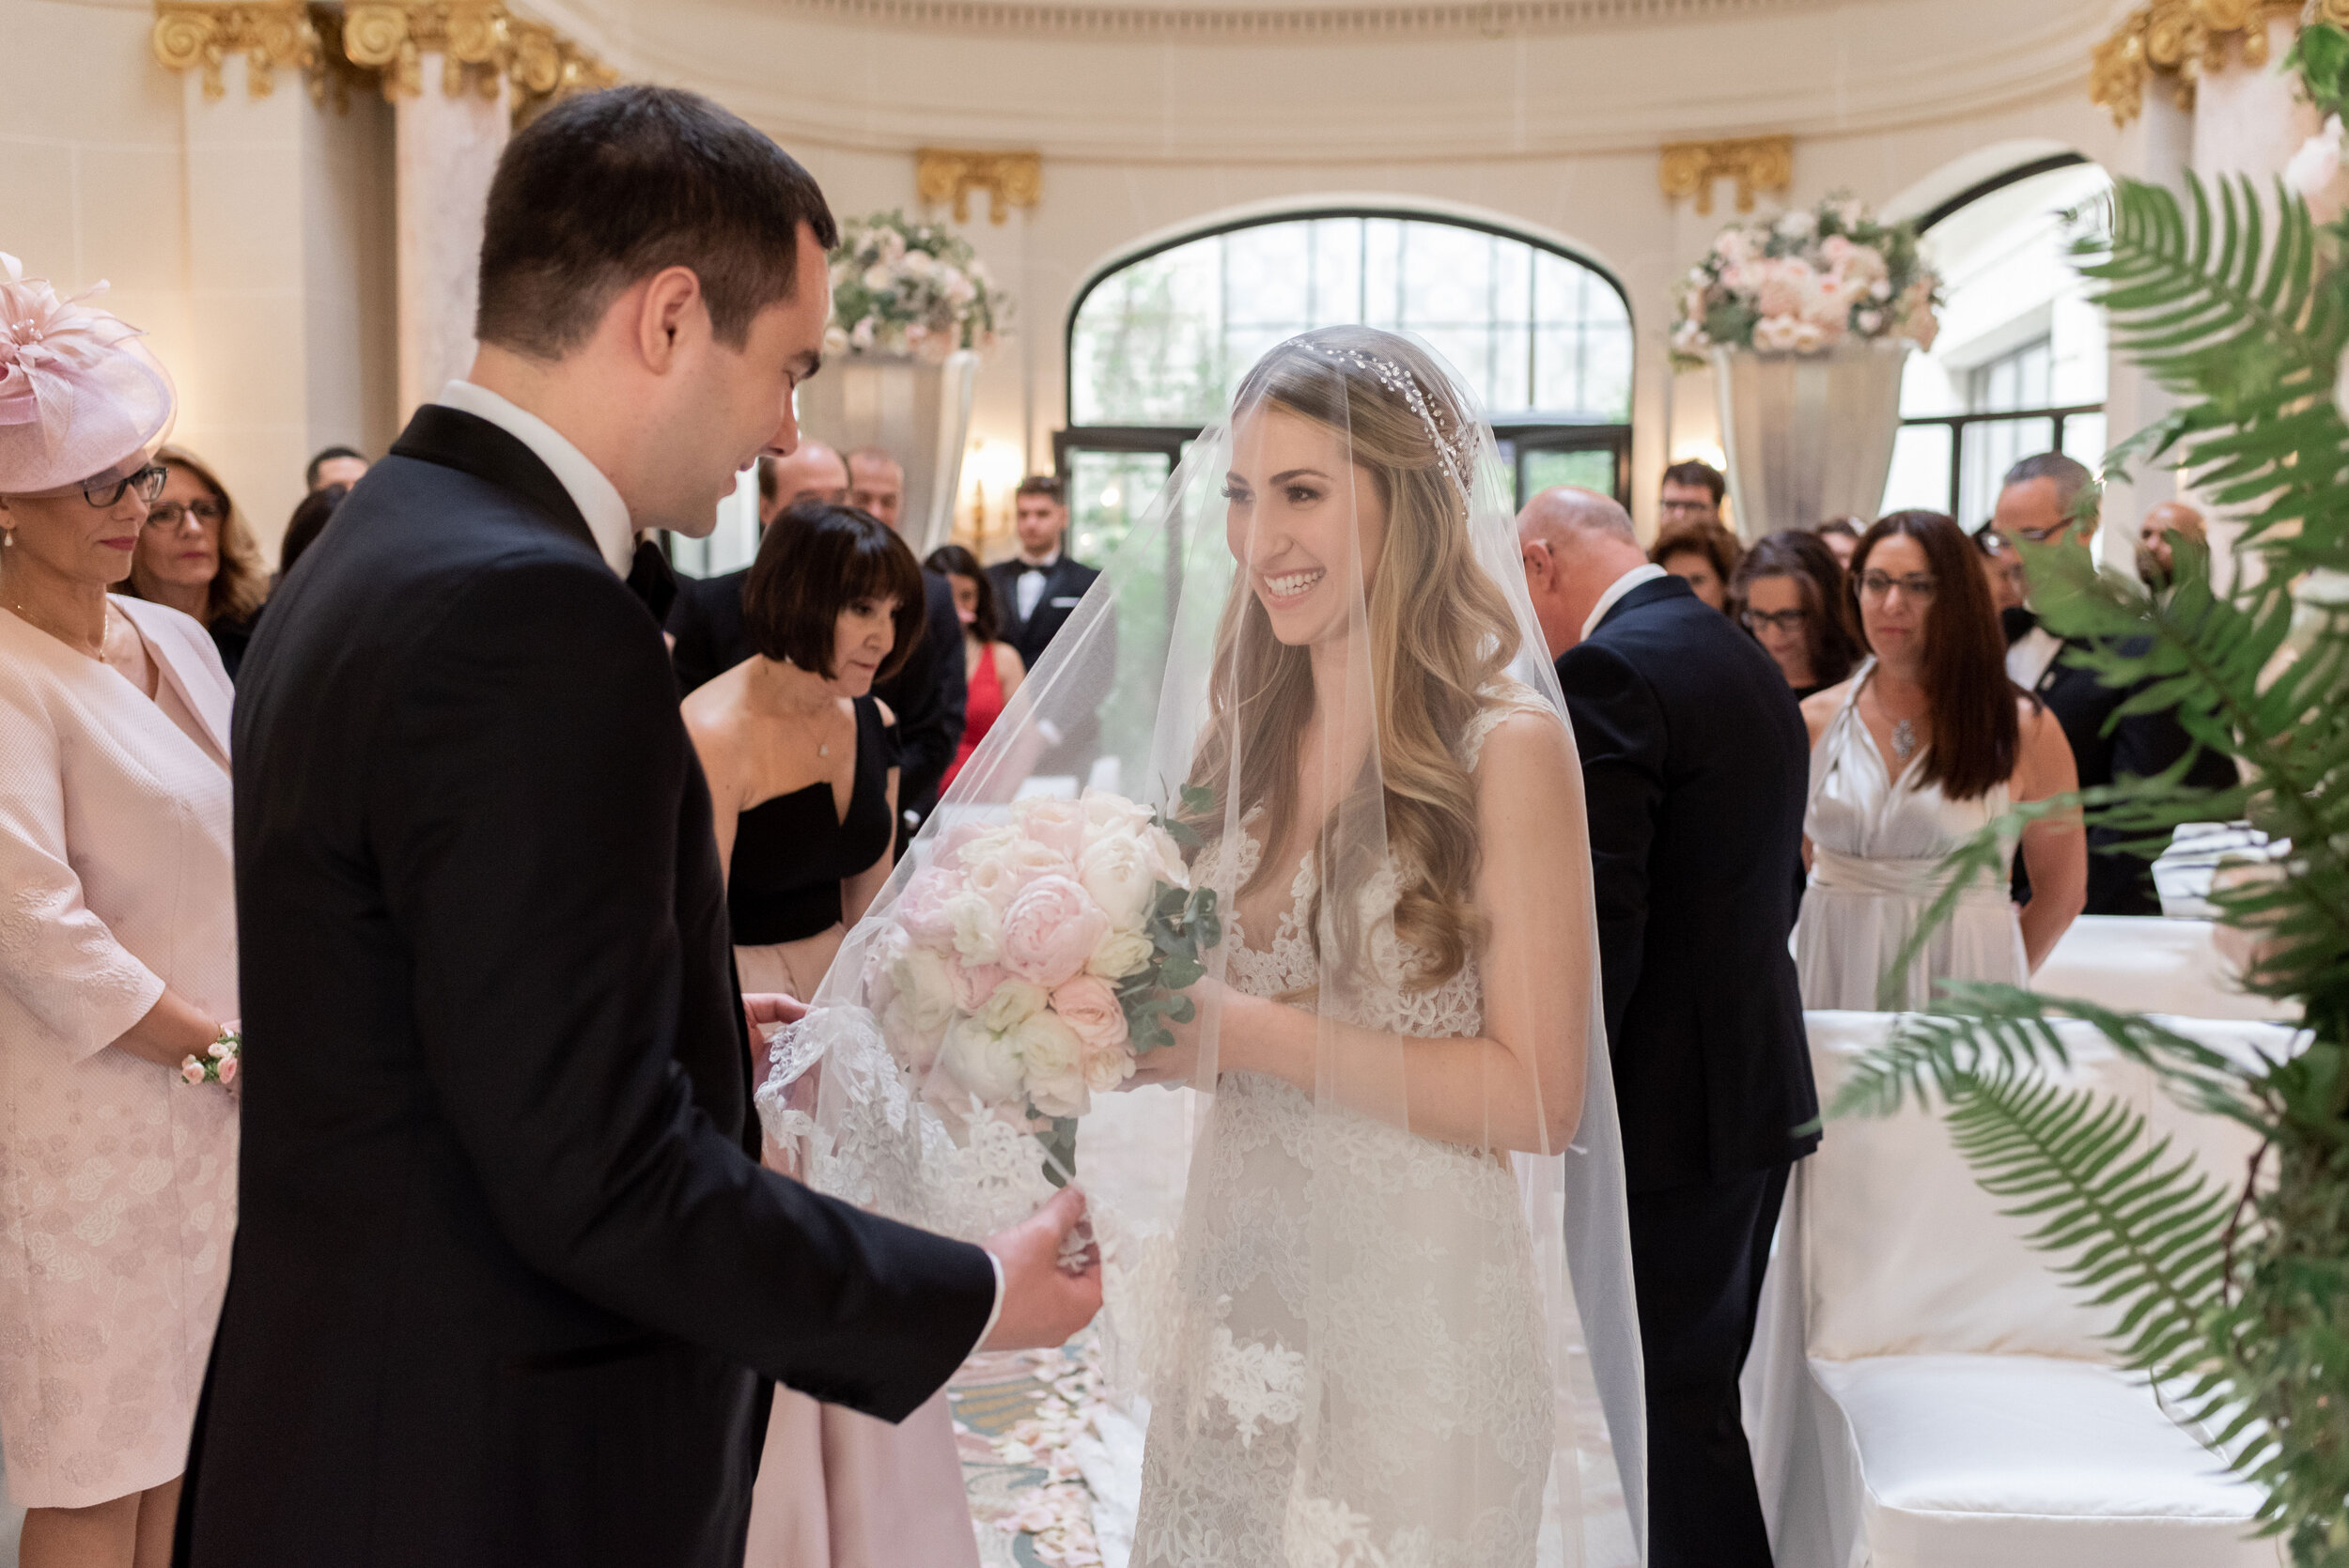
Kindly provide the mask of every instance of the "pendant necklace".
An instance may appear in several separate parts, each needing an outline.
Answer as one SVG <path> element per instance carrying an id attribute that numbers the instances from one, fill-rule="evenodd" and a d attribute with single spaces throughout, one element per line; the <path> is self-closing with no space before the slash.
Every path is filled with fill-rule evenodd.
<path id="1" fill-rule="evenodd" d="M 1896 761 L 1906 764 L 1915 753 L 1919 745 L 1913 721 L 1904 718 L 1895 722 L 1891 734 L 1891 744 Z"/>

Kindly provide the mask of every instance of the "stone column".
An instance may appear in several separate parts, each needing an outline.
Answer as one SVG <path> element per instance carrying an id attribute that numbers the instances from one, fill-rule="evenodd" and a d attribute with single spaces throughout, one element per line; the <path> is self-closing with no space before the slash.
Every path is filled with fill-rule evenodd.
<path id="1" fill-rule="evenodd" d="M 442 52 L 421 57 L 421 90 L 398 99 L 396 111 L 398 399 L 402 418 L 469 367 L 473 359 L 478 258 L 489 187 L 510 130 L 511 112 L 503 77 L 467 70 Z"/>

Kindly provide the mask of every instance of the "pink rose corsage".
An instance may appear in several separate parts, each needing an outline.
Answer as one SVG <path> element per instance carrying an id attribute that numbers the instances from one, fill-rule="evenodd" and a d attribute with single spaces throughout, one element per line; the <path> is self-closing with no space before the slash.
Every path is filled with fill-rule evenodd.
<path id="1" fill-rule="evenodd" d="M 183 1081 L 191 1085 L 214 1082 L 226 1085 L 233 1084 L 240 1069 L 241 1048 L 241 1032 L 226 1028 L 209 1048 L 205 1056 L 188 1055 L 180 1065 L 179 1074 Z"/>

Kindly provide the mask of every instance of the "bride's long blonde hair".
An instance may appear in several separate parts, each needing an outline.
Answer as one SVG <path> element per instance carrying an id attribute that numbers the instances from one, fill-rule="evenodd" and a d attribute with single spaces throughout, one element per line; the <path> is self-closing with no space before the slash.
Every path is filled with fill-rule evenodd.
<path id="1" fill-rule="evenodd" d="M 1321 873 L 1301 925 L 1318 939 L 1325 895 L 1338 894 L 1331 918 L 1345 968 L 1361 955 L 1358 891 L 1377 870 L 1374 848 L 1330 828 L 1347 809 L 1383 809 L 1386 840 L 1402 877 L 1393 914 L 1395 933 L 1422 955 L 1411 986 L 1429 990 L 1457 974 L 1486 934 L 1471 894 L 1481 861 L 1472 778 L 1455 748 L 1517 650 L 1520 630 L 1501 590 L 1475 557 L 1465 489 L 1477 457 L 1477 427 L 1437 365 L 1409 340 L 1367 327 L 1322 328 L 1277 346 L 1252 369 L 1235 401 L 1236 421 L 1272 406 L 1331 429 L 1371 478 L 1388 516 L 1365 610 L 1377 737 L 1375 763 L 1331 809 L 1319 831 Z M 1206 839 L 1221 833 L 1227 784 L 1237 820 L 1261 806 L 1266 856 L 1240 893 L 1279 874 L 1274 854 L 1294 829 L 1301 737 L 1315 706 L 1309 647 L 1280 643 L 1244 569 L 1236 578 L 1218 628 L 1208 710 L 1189 783 L 1215 790 L 1216 804 L 1185 819 Z"/>

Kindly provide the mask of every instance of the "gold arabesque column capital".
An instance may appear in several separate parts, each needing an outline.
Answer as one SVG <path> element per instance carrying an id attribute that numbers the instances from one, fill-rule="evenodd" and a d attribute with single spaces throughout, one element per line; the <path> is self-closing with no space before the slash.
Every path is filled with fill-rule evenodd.
<path id="1" fill-rule="evenodd" d="M 355 82 L 373 85 L 393 101 L 423 92 L 425 54 L 443 54 L 443 89 L 452 97 L 472 91 L 492 100 L 510 83 L 518 126 L 559 97 L 616 83 L 618 72 L 551 27 L 513 13 L 499 0 L 352 0 L 347 4 L 324 4 L 312 0 L 157 0 L 151 45 L 158 61 L 172 71 L 201 68 L 208 98 L 221 97 L 220 65 L 230 52 L 248 56 L 250 90 L 257 97 L 269 94 L 275 67 L 300 67 L 309 78 L 314 97 L 322 99 L 331 81 L 339 98 Z"/>
<path id="2" fill-rule="evenodd" d="M 244 54 L 248 63 L 248 91 L 257 99 L 271 95 L 277 67 L 317 70 L 320 57 L 320 45 L 303 0 L 241 0 L 237 3 L 216 3 L 212 0 L 158 0 L 149 43 L 158 61 L 172 70 L 200 70 L 205 96 L 215 101 L 226 94 L 221 69 L 229 54 Z"/>
<path id="3" fill-rule="evenodd" d="M 969 221 L 969 197 L 972 191 L 985 191 L 989 196 L 989 222 L 1003 225 L 1011 208 L 1031 209 L 1038 205 L 1041 194 L 1041 156 L 1034 152 L 989 152 L 925 148 L 916 150 L 916 194 L 926 203 L 951 203 L 955 221 Z"/>
<path id="4" fill-rule="evenodd" d="M 2293 0 L 2152 0 L 2132 11 L 2113 33 L 2093 47 L 2089 96 L 2111 114 L 2116 125 L 2123 125 L 2141 114 L 2145 88 L 2157 78 L 2168 85 L 2180 108 L 2192 108 L 2196 83 L 2202 71 L 2221 69 L 2233 50 L 2246 67 L 2257 70 L 2269 62 L 2267 23 L 2274 17 L 2298 21 L 2305 8 Z M 2327 20 L 2349 21 L 2349 0 L 2315 0 L 2317 11 Z"/>
<path id="5" fill-rule="evenodd" d="M 1661 150 L 1658 175 L 1660 191 L 1667 198 L 1694 197 L 1696 212 L 1708 215 L 1713 210 L 1713 184 L 1722 177 L 1735 180 L 1737 210 L 1752 211 L 1757 193 L 1781 194 L 1792 187 L 1793 138 L 1782 135 L 1668 144 Z"/>

